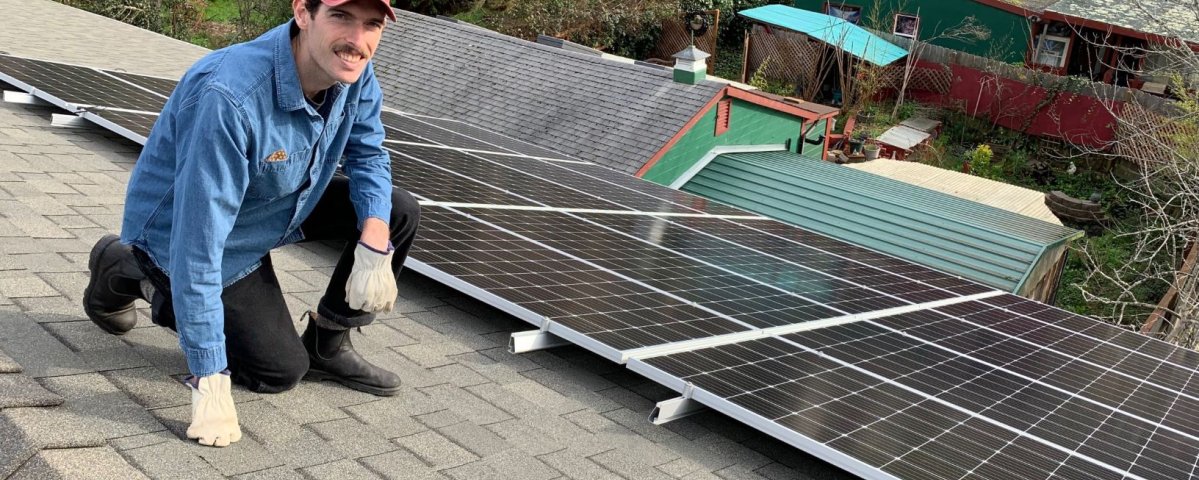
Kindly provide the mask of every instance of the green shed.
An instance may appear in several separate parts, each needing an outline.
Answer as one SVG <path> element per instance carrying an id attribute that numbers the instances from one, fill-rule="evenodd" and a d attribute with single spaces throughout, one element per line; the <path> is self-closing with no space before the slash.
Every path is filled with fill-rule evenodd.
<path id="1" fill-rule="evenodd" d="M 1053 302 L 1070 241 L 1081 237 L 1083 232 L 889 178 L 784 151 L 719 153 L 710 162 L 674 183 L 683 190 L 758 213 L 852 243 L 970 279 L 1015 294 L 1049 303 Z"/>

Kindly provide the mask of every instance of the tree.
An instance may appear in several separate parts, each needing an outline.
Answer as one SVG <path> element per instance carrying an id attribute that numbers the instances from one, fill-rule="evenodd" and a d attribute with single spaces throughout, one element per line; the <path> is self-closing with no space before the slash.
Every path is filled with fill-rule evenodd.
<path id="1" fill-rule="evenodd" d="M 1141 51 L 1129 52 L 1125 46 L 1105 45 L 1151 59 L 1152 68 L 1141 75 L 1168 82 L 1173 99 L 1170 103 L 1143 93 L 1131 94 L 1121 89 L 1095 87 L 1095 94 L 1106 99 L 1103 104 L 1117 121 L 1118 137 L 1105 149 L 1081 149 L 1087 153 L 1118 158 L 1137 167 L 1132 179 L 1118 180 L 1137 220 L 1129 224 L 1117 226 L 1117 238 L 1134 244 L 1132 256 L 1112 267 L 1099 249 L 1085 248 L 1078 250 L 1090 271 L 1086 279 L 1076 285 L 1086 300 L 1107 306 L 1111 322 L 1139 327 L 1149 312 L 1163 306 L 1167 319 L 1159 333 L 1163 338 L 1190 348 L 1199 347 L 1199 291 L 1195 272 L 1180 272 L 1179 265 L 1187 246 L 1199 239 L 1199 92 L 1199 56 L 1181 31 L 1168 31 Z M 1130 14 L 1142 16 L 1150 25 L 1169 30 L 1171 23 L 1155 17 L 1157 13 L 1139 2 L 1130 2 Z M 1177 291 L 1177 301 L 1159 306 L 1161 291 Z M 1183 8 L 1191 9 L 1190 18 L 1199 17 L 1199 6 L 1192 2 Z"/>

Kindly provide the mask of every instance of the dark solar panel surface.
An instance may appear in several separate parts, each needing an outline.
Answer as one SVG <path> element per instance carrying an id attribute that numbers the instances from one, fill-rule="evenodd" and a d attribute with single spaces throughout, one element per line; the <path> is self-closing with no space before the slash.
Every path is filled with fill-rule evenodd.
<path id="1" fill-rule="evenodd" d="M 618 350 L 689 340 L 748 330 L 749 328 L 700 309 L 595 266 L 438 207 L 425 207 L 422 212 L 421 229 L 411 254 L 414 258 Z"/>
<path id="2" fill-rule="evenodd" d="M 1194 370 L 1135 349 L 1124 348 L 1086 332 L 1100 323 L 1079 317 L 1090 324 L 1080 332 L 980 302 L 967 302 L 954 306 L 647 359 L 647 363 L 774 424 L 860 462 L 901 478 L 988 478 L 992 479 L 1097 478 L 1192 479 L 1199 450 Z M 1155 350 L 1180 350 L 1151 339 Z"/>
<path id="3" fill-rule="evenodd" d="M 400 132 L 406 133 L 409 138 L 415 137 L 415 140 L 403 140 L 418 143 L 443 145 L 458 148 L 487 151 L 496 151 L 497 147 L 488 143 L 470 138 L 419 120 L 415 117 L 399 114 L 389 115 L 385 124 Z"/>
<path id="4" fill-rule="evenodd" d="M 433 201 L 509 205 L 530 205 L 530 201 L 447 170 L 418 157 L 411 156 L 409 148 L 395 148 L 408 145 L 393 145 L 386 146 L 391 153 L 392 177 L 395 185 L 415 194 Z"/>
<path id="5" fill-rule="evenodd" d="M 153 112 L 160 112 L 166 99 L 111 77 L 92 68 L 26 59 L 10 56 L 0 55 L 0 71 L 20 81 L 33 86 L 37 89 L 66 102 L 81 105 L 94 105 Z"/>
<path id="6" fill-rule="evenodd" d="M 513 168 L 504 167 L 466 152 L 442 148 L 399 144 L 392 144 L 389 148 L 438 167 L 458 173 L 484 184 L 488 184 L 511 194 L 526 199 L 513 203 L 502 203 L 506 205 L 534 205 L 569 208 L 588 208 L 610 210 L 628 210 L 620 205 L 583 192 L 571 189 L 552 182 L 538 179 Z M 429 184 L 430 188 L 441 188 L 434 184 Z M 469 201 L 460 198 L 459 202 Z"/>
<path id="7" fill-rule="evenodd" d="M 165 97 L 169 97 L 178 83 L 178 81 L 169 79 L 108 70 L 104 70 L 104 72 L 152 91 Z"/>
<path id="8" fill-rule="evenodd" d="M 611 200 L 633 210 L 648 212 L 687 213 L 713 213 L 704 211 L 706 205 L 693 203 L 694 209 L 691 205 L 674 201 L 668 196 L 664 197 L 643 193 L 638 190 L 627 188 L 580 173 L 570 168 L 576 165 L 530 158 L 504 156 L 475 152 L 475 156 L 486 159 L 496 164 L 514 168 L 522 172 L 591 194 L 598 197 Z M 756 215 L 745 211 L 727 209 L 720 209 L 719 211 L 736 215 Z M 632 179 L 632 182 L 649 183 L 640 180 Z"/>
<path id="9" fill-rule="evenodd" d="M 148 137 L 154 125 L 158 118 L 158 115 L 99 109 L 89 109 L 90 112 L 129 130 L 143 137 Z"/>
<path id="10" fill-rule="evenodd" d="M 735 272 L 662 249 L 659 245 L 610 230 L 581 218 L 562 212 L 462 209 L 468 213 L 500 227 L 613 271 L 727 316 L 760 328 L 798 323 L 840 316 L 844 312 L 788 292 Z"/>

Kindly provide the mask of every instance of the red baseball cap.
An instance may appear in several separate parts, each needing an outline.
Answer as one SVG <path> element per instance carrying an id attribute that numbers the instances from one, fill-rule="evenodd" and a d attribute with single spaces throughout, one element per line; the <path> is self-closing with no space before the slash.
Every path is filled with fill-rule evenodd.
<path id="1" fill-rule="evenodd" d="M 391 8 L 389 0 L 379 0 L 380 6 L 391 21 L 396 21 L 397 19 L 393 9 Z M 330 7 L 336 7 L 354 0 L 323 0 L 321 2 Z"/>

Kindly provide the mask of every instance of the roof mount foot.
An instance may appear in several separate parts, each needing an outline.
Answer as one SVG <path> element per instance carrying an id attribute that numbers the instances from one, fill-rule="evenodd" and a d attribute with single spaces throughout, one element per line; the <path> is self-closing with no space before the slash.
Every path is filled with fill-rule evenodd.
<path id="1" fill-rule="evenodd" d="M 688 416 L 692 415 L 706 409 L 702 404 L 690 398 L 684 397 L 678 397 L 666 400 L 657 403 L 654 409 L 650 412 L 649 421 L 655 425 L 660 425 Z"/>
<path id="2" fill-rule="evenodd" d="M 516 332 L 511 335 L 509 343 L 509 353 L 517 354 L 557 347 L 562 346 L 569 345 L 569 342 L 544 330 L 532 330 L 530 331 Z"/>

